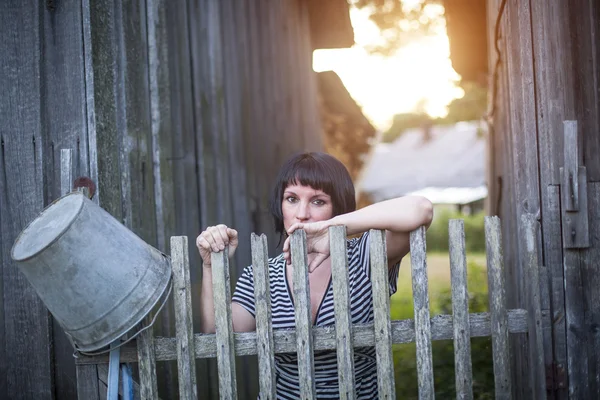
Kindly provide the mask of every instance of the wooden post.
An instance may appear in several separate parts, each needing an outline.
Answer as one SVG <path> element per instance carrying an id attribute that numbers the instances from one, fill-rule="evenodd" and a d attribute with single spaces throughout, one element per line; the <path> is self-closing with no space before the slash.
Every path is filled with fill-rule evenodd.
<path id="1" fill-rule="evenodd" d="M 533 398 L 538 399 L 546 399 L 546 380 L 544 354 L 544 344 L 542 326 L 541 297 L 540 292 L 540 279 L 538 257 L 537 235 L 538 225 L 534 215 L 528 214 L 523 214 L 521 218 L 525 234 L 525 256 L 524 265 L 529 286 L 528 312 L 529 332 L 530 369 L 533 394 Z"/>
<path id="2" fill-rule="evenodd" d="M 256 346 L 258 355 L 260 398 L 267 400 L 275 400 L 276 394 L 274 356 L 274 348 L 272 324 L 269 278 L 267 239 L 265 235 L 258 236 L 252 232 L 251 238 L 252 256 L 256 318 Z"/>
<path id="3" fill-rule="evenodd" d="M 237 388 L 235 370 L 235 347 L 233 337 L 233 328 L 231 308 L 231 296 L 229 267 L 228 246 L 225 249 L 217 253 L 213 252 L 211 255 L 213 291 L 214 301 L 217 357 L 219 380 L 220 397 L 224 399 L 237 399 Z"/>
<path id="4" fill-rule="evenodd" d="M 500 221 L 498 217 L 485 217 L 485 227 L 489 296 L 491 319 L 491 329 L 493 353 L 493 361 L 495 381 L 495 396 L 496 400 L 512 399 L 512 384 L 510 370 L 510 350 L 508 338 L 508 330 L 504 279 L 504 266 L 502 256 L 502 249 Z"/>
<path id="5" fill-rule="evenodd" d="M 469 400 L 473 400 L 472 381 L 472 370 L 470 336 L 468 292 L 467 285 L 467 268 L 464 223 L 464 220 L 449 220 L 449 248 L 451 279 L 454 339 L 455 371 L 457 399 Z"/>
<path id="6" fill-rule="evenodd" d="M 291 237 L 291 250 L 292 264 L 294 272 L 293 279 L 293 288 L 295 312 L 296 333 L 300 395 L 302 400 L 315 399 L 314 364 L 313 337 L 312 330 L 313 326 L 311 313 L 310 290 L 309 284 L 306 241 L 306 233 L 302 230 L 296 230 Z"/>
<path id="7" fill-rule="evenodd" d="M 179 388 L 179 394 L 181 399 L 192 400 L 197 400 L 197 394 L 195 361 L 192 319 L 191 292 L 189 269 L 188 246 L 188 241 L 186 236 L 181 236 L 177 237 L 171 237 L 171 259 L 173 274 L 173 286 L 176 328 L 177 356 Z"/>
<path id="8" fill-rule="evenodd" d="M 415 334 L 417 357 L 417 366 L 419 395 L 419 399 L 423 400 L 435 398 L 431 340 L 430 312 L 429 308 L 428 285 L 426 254 L 425 227 L 421 227 L 410 233 L 411 262 L 415 325 Z"/>
<path id="9" fill-rule="evenodd" d="M 348 269 L 346 231 L 346 226 L 335 226 L 329 228 L 332 276 L 334 295 L 335 331 L 336 329 L 338 376 L 340 399 L 347 400 L 352 400 L 356 398 L 354 380 L 354 349 L 352 344 L 353 338 L 353 332 L 349 294 Z"/>

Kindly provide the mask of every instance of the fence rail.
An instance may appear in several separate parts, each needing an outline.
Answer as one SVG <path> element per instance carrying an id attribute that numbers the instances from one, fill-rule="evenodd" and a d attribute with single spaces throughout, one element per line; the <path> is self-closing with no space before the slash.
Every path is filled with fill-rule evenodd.
<path id="1" fill-rule="evenodd" d="M 457 399 L 473 399 L 470 337 L 492 336 L 492 341 L 496 399 L 511 398 L 511 387 L 509 333 L 528 333 L 533 346 L 540 346 L 542 325 L 550 323 L 538 304 L 540 296 L 533 290 L 529 309 L 506 310 L 500 224 L 498 217 L 486 217 L 485 223 L 490 312 L 469 314 L 464 226 L 462 220 L 452 220 L 449 225 L 452 298 L 453 315 L 430 316 L 427 275 L 425 229 L 421 227 L 411 233 L 411 263 L 415 320 L 390 321 L 388 272 L 384 231 L 370 231 L 370 256 L 373 292 L 374 323 L 352 325 L 350 318 L 348 274 L 345 227 L 331 227 L 330 233 L 336 327 L 312 327 L 305 235 L 303 231 L 294 232 L 291 242 L 294 271 L 294 289 L 296 330 L 272 330 L 268 276 L 267 242 L 265 235 L 251 237 L 256 307 L 256 332 L 233 333 L 231 317 L 231 291 L 227 251 L 212 254 L 212 272 L 216 320 L 216 334 L 193 334 L 191 324 L 191 297 L 187 237 L 171 237 L 177 338 L 154 338 L 149 331 L 138 342 L 138 346 L 125 348 L 121 352 L 121 362 L 140 362 L 140 393 L 142 398 L 156 398 L 156 361 L 178 360 L 180 396 L 187 399 L 197 399 L 194 364 L 196 358 L 216 357 L 218 361 L 220 396 L 227 399 L 237 399 L 235 356 L 257 354 L 261 399 L 275 399 L 274 354 L 288 352 L 298 352 L 301 399 L 315 398 L 313 353 L 317 350 L 337 350 L 340 398 L 355 399 L 353 348 L 371 346 L 376 347 L 379 398 L 395 399 L 394 370 L 391 344 L 416 342 L 419 399 L 433 399 L 435 394 L 431 340 L 454 339 Z M 539 285 L 534 256 L 537 241 L 535 237 L 537 220 L 526 215 L 523 220 L 528 234 L 527 244 L 530 249 L 529 269 L 532 275 L 532 289 Z M 77 361 L 78 365 L 107 363 L 107 356 L 86 357 L 80 356 Z M 543 362 L 532 364 L 532 379 L 543 375 Z M 536 398 L 545 398 L 545 390 L 536 392 Z"/>

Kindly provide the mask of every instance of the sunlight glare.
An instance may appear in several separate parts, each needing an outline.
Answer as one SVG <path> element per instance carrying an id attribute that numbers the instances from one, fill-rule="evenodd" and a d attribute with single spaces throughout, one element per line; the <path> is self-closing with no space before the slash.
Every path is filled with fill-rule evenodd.
<path id="1" fill-rule="evenodd" d="M 423 111 L 434 117 L 444 116 L 447 112 L 447 106 L 453 99 L 461 96 L 462 90 L 456 85 L 460 78 L 452 68 L 449 56 L 449 45 L 444 24 L 440 32 L 409 44 L 390 57 L 369 54 L 364 47 L 381 41 L 381 35 L 376 25 L 369 20 L 367 11 L 351 8 L 350 14 L 355 33 L 355 45 L 348 49 L 318 50 L 314 52 L 313 69 L 318 72 L 332 69 L 339 75 L 350 94 L 363 109 L 363 113 L 368 117 L 376 128 L 383 130 L 388 129 L 395 114 L 413 111 L 422 105 Z M 427 17 L 434 18 L 440 15 L 440 9 L 427 11 Z"/>

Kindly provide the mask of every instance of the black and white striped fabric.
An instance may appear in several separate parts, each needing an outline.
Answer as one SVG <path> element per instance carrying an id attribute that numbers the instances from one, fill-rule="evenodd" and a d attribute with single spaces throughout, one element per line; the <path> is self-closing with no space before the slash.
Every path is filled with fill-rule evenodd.
<path id="1" fill-rule="evenodd" d="M 351 311 L 352 324 L 373 322 L 372 288 L 370 278 L 369 247 L 369 236 L 368 232 L 361 236 L 347 241 Z M 291 291 L 287 281 L 283 254 L 269 260 L 269 273 L 273 329 L 295 329 L 294 306 Z M 355 384 L 357 399 L 377 399 L 376 357 L 374 347 L 355 348 Z M 337 371 L 336 351 L 319 351 L 314 353 L 315 377 L 315 384 L 318 399 L 339 399 L 339 390 Z M 277 399 L 300 399 L 297 359 L 297 354 L 275 354 Z M 248 266 L 244 271 L 237 283 L 232 300 L 242 306 L 254 316 L 255 312 L 253 275 L 252 266 Z M 320 326 L 330 326 L 335 324 L 333 297 L 333 287 L 331 280 L 318 310 L 315 325 Z M 389 270 L 390 295 L 395 294 L 400 262 Z"/>

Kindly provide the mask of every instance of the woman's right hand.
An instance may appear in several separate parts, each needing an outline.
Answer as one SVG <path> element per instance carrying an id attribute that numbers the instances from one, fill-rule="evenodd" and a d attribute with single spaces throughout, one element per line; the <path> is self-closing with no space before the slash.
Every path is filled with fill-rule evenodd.
<path id="1" fill-rule="evenodd" d="M 204 266 L 211 266 L 211 253 L 223 251 L 226 245 L 228 247 L 228 257 L 233 257 L 238 245 L 238 235 L 237 231 L 222 224 L 219 225 L 208 227 L 197 237 L 196 244 Z"/>

